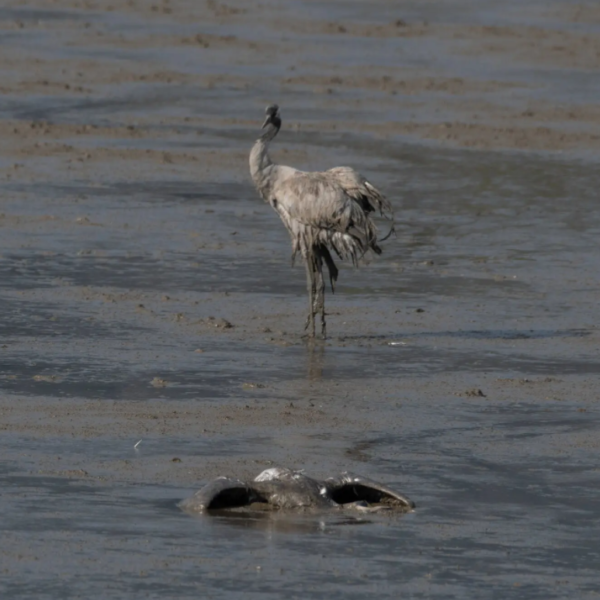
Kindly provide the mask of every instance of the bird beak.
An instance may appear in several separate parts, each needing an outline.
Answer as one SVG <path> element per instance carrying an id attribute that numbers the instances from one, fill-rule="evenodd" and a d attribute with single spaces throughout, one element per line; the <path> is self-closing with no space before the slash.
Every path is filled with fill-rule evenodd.
<path id="1" fill-rule="evenodd" d="M 262 126 L 262 128 L 265 128 L 271 121 L 271 115 L 267 115 L 267 116 Z"/>

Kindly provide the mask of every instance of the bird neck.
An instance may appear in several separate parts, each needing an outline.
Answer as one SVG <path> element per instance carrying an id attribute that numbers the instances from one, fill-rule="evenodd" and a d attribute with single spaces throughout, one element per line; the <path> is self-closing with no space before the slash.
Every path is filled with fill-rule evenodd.
<path id="1" fill-rule="evenodd" d="M 256 141 L 250 153 L 250 173 L 255 184 L 261 193 L 265 185 L 268 175 L 269 169 L 273 164 L 268 152 L 270 143 L 277 134 L 280 127 L 274 123 L 269 123 L 265 131 Z"/>

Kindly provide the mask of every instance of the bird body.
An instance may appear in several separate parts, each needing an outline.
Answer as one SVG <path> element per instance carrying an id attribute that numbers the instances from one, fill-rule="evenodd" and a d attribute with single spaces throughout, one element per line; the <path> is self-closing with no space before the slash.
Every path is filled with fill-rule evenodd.
<path id="1" fill-rule="evenodd" d="M 323 338 L 326 330 L 324 302 L 323 263 L 328 267 L 332 289 L 339 273 L 330 253 L 332 249 L 341 259 L 350 259 L 355 264 L 370 249 L 380 255 L 381 250 L 377 242 L 377 229 L 369 213 L 377 210 L 383 215 L 393 219 L 392 207 L 388 200 L 360 174 L 350 167 L 339 167 L 321 172 L 304 172 L 288 166 L 273 164 L 268 152 L 269 144 L 279 131 L 281 122 L 277 105 L 272 105 L 266 108 L 265 132 L 255 143 L 250 154 L 250 173 L 257 189 L 263 199 L 273 207 L 290 233 L 292 244 L 292 261 L 299 252 L 306 263 L 310 308 L 307 324 L 310 336 L 314 338 L 314 315 L 320 313 Z"/>
<path id="2" fill-rule="evenodd" d="M 303 510 L 356 509 L 360 511 L 371 512 L 388 509 L 406 512 L 415 509 L 415 503 L 406 496 L 368 478 L 347 472 L 322 480 L 311 478 L 302 472 L 280 467 L 274 467 L 264 471 L 252 480 L 246 481 L 231 477 L 222 476 L 208 483 L 191 497 L 179 503 L 179 507 L 188 512 L 203 512 L 216 510 L 261 508 L 265 510 Z"/>

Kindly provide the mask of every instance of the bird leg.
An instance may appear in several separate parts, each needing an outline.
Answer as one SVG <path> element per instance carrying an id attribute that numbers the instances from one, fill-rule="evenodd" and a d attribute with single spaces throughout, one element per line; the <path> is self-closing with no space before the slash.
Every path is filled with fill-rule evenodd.
<path id="1" fill-rule="evenodd" d="M 320 247 L 316 247 L 306 258 L 307 282 L 307 287 L 309 295 L 309 301 L 310 311 L 305 326 L 305 330 L 308 330 L 308 338 L 315 338 L 315 315 L 320 313 L 321 317 L 321 333 L 324 340 L 326 337 L 326 327 L 325 312 L 324 293 L 325 287 L 323 273 L 323 254 Z M 329 259 L 331 260 L 330 254 Z"/>
<path id="2" fill-rule="evenodd" d="M 320 312 L 321 316 L 321 330 L 322 338 L 326 340 L 326 331 L 325 308 L 324 294 L 325 288 L 323 273 L 321 264 L 317 272 L 317 282 L 316 307 L 315 313 Z"/>
<path id="3" fill-rule="evenodd" d="M 338 277 L 338 270 L 329 251 L 327 247 L 323 245 L 319 247 L 321 254 L 322 258 L 327 266 L 329 273 L 332 293 L 335 293 L 335 283 Z"/>
<path id="4" fill-rule="evenodd" d="M 321 333 L 324 340 L 326 337 L 325 303 L 324 298 L 325 285 L 323 274 L 323 258 L 325 258 L 325 253 L 331 258 L 325 246 L 318 246 L 315 248 L 314 263 L 314 270 L 316 277 L 316 296 L 313 310 L 315 314 L 320 313 L 321 317 Z"/>
<path id="5" fill-rule="evenodd" d="M 309 305 L 310 309 L 305 326 L 305 330 L 308 330 L 308 338 L 315 338 L 315 325 L 314 318 L 315 312 L 314 308 L 315 296 L 315 281 L 314 256 L 310 254 L 305 258 L 307 278 L 307 288 L 309 296 Z"/>

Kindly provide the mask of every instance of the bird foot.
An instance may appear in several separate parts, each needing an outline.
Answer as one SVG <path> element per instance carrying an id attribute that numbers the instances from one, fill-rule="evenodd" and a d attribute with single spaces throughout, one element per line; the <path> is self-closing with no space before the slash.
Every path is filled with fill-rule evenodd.
<path id="1" fill-rule="evenodd" d="M 305 331 L 308 331 L 308 336 L 311 337 L 315 337 L 314 316 L 309 313 L 307 317 L 306 322 L 304 328 Z"/>
<path id="2" fill-rule="evenodd" d="M 315 343 L 320 342 L 325 342 L 326 338 L 321 336 L 305 334 L 301 336 L 301 339 L 307 343 L 307 344 L 312 345 Z"/>
<path id="3" fill-rule="evenodd" d="M 304 331 L 308 331 L 311 323 L 311 316 L 309 315 L 306 320 L 304 327 Z M 312 335 L 314 338 L 314 331 L 313 329 Z M 310 334 L 311 333 L 307 334 L 310 335 Z"/>
<path id="4" fill-rule="evenodd" d="M 314 322 L 311 329 L 311 320 L 310 314 L 304 327 L 305 333 L 300 337 L 308 341 L 313 341 L 319 339 L 326 340 L 326 332 L 323 326 L 320 337 L 315 333 Z"/>

